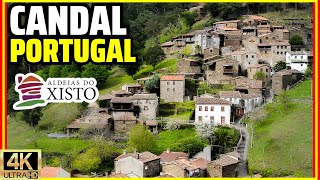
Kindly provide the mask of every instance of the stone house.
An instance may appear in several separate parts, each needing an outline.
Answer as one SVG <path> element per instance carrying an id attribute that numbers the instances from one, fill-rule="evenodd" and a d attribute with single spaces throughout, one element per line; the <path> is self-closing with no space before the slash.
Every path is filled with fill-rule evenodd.
<path id="1" fill-rule="evenodd" d="M 242 69 L 238 71 L 246 70 L 249 66 L 258 64 L 258 57 L 256 53 L 254 52 L 250 52 L 241 50 L 239 51 L 234 51 L 227 54 L 225 55 L 227 56 L 231 56 L 231 58 L 239 62 L 241 68 Z"/>
<path id="2" fill-rule="evenodd" d="M 256 79 L 255 76 L 257 72 L 263 72 L 265 75 L 265 79 L 262 80 L 263 86 L 266 86 L 270 81 L 271 77 L 270 72 L 271 74 L 271 69 L 269 65 L 267 64 L 256 64 L 258 65 L 253 65 L 249 66 L 247 71 L 247 75 L 249 79 Z"/>
<path id="3" fill-rule="evenodd" d="M 164 75 L 160 80 L 160 99 L 163 99 L 165 103 L 166 102 L 182 102 L 184 101 L 185 93 L 185 76 L 183 75 Z"/>
<path id="4" fill-rule="evenodd" d="M 121 89 L 132 93 L 132 94 L 139 93 L 143 90 L 142 87 L 142 85 L 140 84 L 127 84 L 123 85 Z"/>
<path id="5" fill-rule="evenodd" d="M 260 59 L 264 60 L 263 61 L 268 63 L 271 67 L 275 67 L 274 66 L 277 62 L 285 60 L 285 53 L 291 51 L 291 47 L 288 41 L 272 41 L 274 42 L 265 43 L 261 43 L 257 44 L 258 49 L 259 51 Z"/>
<path id="6" fill-rule="evenodd" d="M 126 153 L 126 152 L 114 159 L 115 168 L 115 172 L 116 174 L 120 173 L 124 174 L 129 177 L 135 177 L 139 178 L 148 177 L 155 177 L 160 175 L 161 169 L 160 161 L 160 157 L 154 154 L 147 151 L 145 152 L 137 153 L 139 152 L 131 153 Z"/>
<path id="7" fill-rule="evenodd" d="M 166 42 L 162 44 L 161 45 L 162 49 L 163 49 L 165 54 L 168 55 L 169 55 L 175 52 L 176 48 L 175 50 L 174 43 L 171 41 L 167 41 L 169 42 Z"/>
<path id="8" fill-rule="evenodd" d="M 181 74 L 190 75 L 194 78 L 201 76 L 202 76 L 201 67 L 201 62 L 197 60 L 184 58 L 177 62 L 176 68 L 177 73 Z"/>
<path id="9" fill-rule="evenodd" d="M 139 108 L 139 117 L 143 114 L 150 120 L 156 120 L 156 115 L 157 117 L 159 109 L 158 102 L 158 98 L 156 94 L 155 93 L 153 94 L 134 94 L 132 97 L 132 99 L 134 106 L 138 106 Z"/>
<path id="10" fill-rule="evenodd" d="M 114 132 L 117 133 L 126 133 L 130 132 L 130 131 L 138 122 L 137 118 L 133 115 L 133 112 L 126 112 L 119 115 L 117 115 L 113 117 L 114 125 Z"/>
<path id="11" fill-rule="evenodd" d="M 159 155 L 161 159 L 161 164 L 165 162 L 176 161 L 174 160 L 183 159 L 188 159 L 189 157 L 190 156 L 186 153 L 182 152 L 174 152 L 169 150 L 171 149 L 166 149 L 168 150 L 164 151 Z"/>
<path id="12" fill-rule="evenodd" d="M 206 48 L 202 50 L 203 58 L 207 58 L 212 56 L 216 56 L 220 54 L 220 50 L 219 48 L 209 47 L 211 48 Z"/>
<path id="13" fill-rule="evenodd" d="M 76 119 L 72 122 L 66 127 L 67 133 L 68 136 L 75 132 L 77 132 L 81 129 L 86 128 L 98 129 L 102 130 L 101 133 L 104 130 L 110 130 L 112 127 L 112 116 L 107 113 L 106 111 L 101 110 L 97 110 L 94 112 L 90 113 L 90 115 L 84 116 L 80 118 Z M 89 110 L 92 111 L 94 110 Z"/>
<path id="14" fill-rule="evenodd" d="M 231 105 L 232 104 L 228 101 L 223 99 L 217 98 L 198 98 L 196 99 L 195 108 L 195 123 L 198 124 L 205 124 L 224 125 L 230 125 Z"/>
<path id="15" fill-rule="evenodd" d="M 297 70 L 292 69 L 290 70 L 284 70 L 274 73 L 272 77 L 272 91 L 274 94 L 278 94 L 282 91 L 288 90 L 287 89 L 291 86 L 303 78 L 303 73 Z"/>
<path id="16" fill-rule="evenodd" d="M 128 97 L 133 95 L 134 94 L 126 90 L 113 90 L 111 93 L 112 96 L 117 97 Z"/>
<path id="17" fill-rule="evenodd" d="M 252 26 L 245 26 L 247 27 L 243 27 L 241 28 L 242 32 L 242 35 L 245 36 L 256 36 L 257 34 L 257 28 Z"/>
<path id="18" fill-rule="evenodd" d="M 246 26 L 252 26 L 265 25 L 269 25 L 270 23 L 269 19 L 265 18 L 265 17 L 254 15 L 249 15 L 245 17 L 247 18 L 243 20 L 243 25 Z"/>
<path id="19" fill-rule="evenodd" d="M 213 23 L 213 30 L 218 32 L 222 29 L 227 28 L 240 29 L 242 22 L 239 20 L 231 20 L 227 21 L 221 21 Z"/>
<path id="20" fill-rule="evenodd" d="M 249 79 L 249 78 L 241 76 L 236 77 L 231 79 L 231 83 L 234 87 L 234 90 L 244 94 L 258 94 L 258 95 L 262 94 L 262 81 L 260 80 Z"/>
<path id="21" fill-rule="evenodd" d="M 234 155 L 239 153 L 233 152 L 231 153 L 221 154 L 219 158 L 219 159 L 213 161 L 208 164 L 207 167 L 208 176 L 212 178 L 231 177 L 237 177 L 238 175 L 239 167 L 239 155 Z"/>
<path id="22" fill-rule="evenodd" d="M 101 95 L 99 95 L 98 99 L 99 103 L 98 101 L 100 107 L 103 106 L 102 108 L 108 108 L 110 107 L 110 103 L 111 99 L 115 96 L 110 93 L 109 94 Z M 103 101 L 103 103 L 100 102 Z"/>
<path id="23" fill-rule="evenodd" d="M 128 112 L 133 112 L 134 114 L 134 116 L 138 116 L 139 112 L 139 109 L 135 108 L 133 104 L 133 99 L 130 97 L 113 97 L 110 102 L 110 106 L 109 110 L 112 117 L 114 118 L 117 116 L 119 116 L 127 113 Z"/>
<path id="24" fill-rule="evenodd" d="M 175 177 L 183 178 L 190 177 L 204 177 L 205 175 L 205 170 L 202 169 L 202 166 L 197 165 L 197 164 L 192 162 L 192 161 L 185 159 L 179 159 L 174 161 L 164 162 L 162 165 L 162 173 L 167 174 L 169 174 Z"/>
<path id="25" fill-rule="evenodd" d="M 258 37 L 260 41 L 258 42 L 263 43 L 267 43 L 274 42 L 279 40 L 279 36 L 277 34 L 273 33 L 269 33 L 267 34 L 259 35 Z"/>
<path id="26" fill-rule="evenodd" d="M 71 177 L 69 172 L 68 172 L 62 168 L 60 167 L 54 167 L 46 166 L 41 169 L 41 178 L 69 178 Z"/>
<path id="27" fill-rule="evenodd" d="M 239 49 L 241 47 L 242 41 L 242 36 L 240 31 L 236 30 L 232 31 L 230 30 L 228 31 L 224 31 L 227 33 L 224 33 L 223 38 L 223 39 L 222 43 L 224 47 L 226 47 L 230 46 L 233 51 Z"/>
<path id="28" fill-rule="evenodd" d="M 289 40 L 290 38 L 290 33 L 288 29 L 276 29 L 272 32 L 275 34 L 279 37 L 280 40 Z"/>
<path id="29" fill-rule="evenodd" d="M 216 56 L 214 56 L 209 58 L 203 59 L 204 73 L 206 81 L 210 84 L 228 84 L 232 78 L 238 76 L 239 74 L 239 62 L 230 58 L 226 57 Z"/>
<path id="30" fill-rule="evenodd" d="M 309 53 L 305 51 L 293 51 L 291 52 L 287 52 L 286 55 L 286 61 L 287 67 L 290 67 L 290 69 L 294 69 L 299 71 L 303 73 L 305 72 L 309 65 L 310 67 L 312 63 L 312 53 Z"/>

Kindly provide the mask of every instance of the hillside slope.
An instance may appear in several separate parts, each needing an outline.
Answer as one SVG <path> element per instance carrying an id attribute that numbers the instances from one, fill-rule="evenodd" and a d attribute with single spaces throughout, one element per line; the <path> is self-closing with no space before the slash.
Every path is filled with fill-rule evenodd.
<path id="1" fill-rule="evenodd" d="M 249 150 L 248 161 L 249 173 L 260 173 L 264 176 L 283 176 L 292 175 L 300 177 L 312 177 L 312 113 L 311 90 L 311 81 L 307 80 L 298 85 L 294 88 L 286 93 L 289 100 L 287 111 L 281 110 L 283 105 L 280 102 L 268 104 L 265 108 L 268 114 L 267 118 L 258 122 L 253 122 L 252 120 L 248 120 L 248 128 L 253 123 L 254 134 L 253 139 L 253 148 Z M 250 135 L 252 133 L 251 128 L 249 128 Z"/>

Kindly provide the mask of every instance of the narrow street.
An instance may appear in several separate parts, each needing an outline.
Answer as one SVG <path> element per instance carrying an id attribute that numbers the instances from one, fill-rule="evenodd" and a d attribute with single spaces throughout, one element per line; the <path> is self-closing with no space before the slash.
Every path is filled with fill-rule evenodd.
<path id="1" fill-rule="evenodd" d="M 240 155 L 241 160 L 239 164 L 239 172 L 238 177 L 244 177 L 248 176 L 247 169 L 247 158 L 249 142 L 249 134 L 246 128 L 242 126 L 244 125 L 242 124 L 240 124 L 240 120 L 237 120 L 235 124 L 233 125 L 235 129 L 239 130 L 241 133 L 241 141 L 238 147 L 237 151 Z"/>

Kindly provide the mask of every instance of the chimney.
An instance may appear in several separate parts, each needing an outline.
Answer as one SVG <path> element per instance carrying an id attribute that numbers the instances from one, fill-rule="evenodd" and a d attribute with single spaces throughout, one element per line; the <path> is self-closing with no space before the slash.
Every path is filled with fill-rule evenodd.
<path id="1" fill-rule="evenodd" d="M 138 152 L 137 157 L 138 160 L 140 158 L 140 154 Z"/>
<path id="2" fill-rule="evenodd" d="M 170 153 L 170 148 L 167 148 L 166 151 L 166 153 Z"/>
<path id="3" fill-rule="evenodd" d="M 126 149 L 125 151 L 124 149 L 123 154 L 126 155 L 127 153 Z"/>

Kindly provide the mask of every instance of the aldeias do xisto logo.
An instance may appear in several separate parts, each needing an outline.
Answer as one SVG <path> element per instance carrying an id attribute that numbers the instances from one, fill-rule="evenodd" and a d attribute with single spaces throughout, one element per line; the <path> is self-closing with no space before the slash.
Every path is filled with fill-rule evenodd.
<path id="1" fill-rule="evenodd" d="M 45 82 L 41 77 L 36 74 L 32 73 L 26 74 L 17 74 L 15 77 L 16 86 L 15 87 L 15 91 L 19 93 L 19 101 L 14 104 L 13 107 L 14 110 L 23 110 L 46 106 L 49 103 L 68 103 L 75 102 L 79 103 L 84 102 L 90 103 L 96 101 L 99 95 L 99 91 L 96 87 L 97 81 L 93 78 L 48 78 Z"/>

